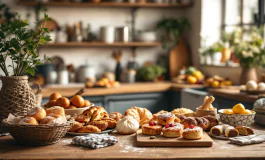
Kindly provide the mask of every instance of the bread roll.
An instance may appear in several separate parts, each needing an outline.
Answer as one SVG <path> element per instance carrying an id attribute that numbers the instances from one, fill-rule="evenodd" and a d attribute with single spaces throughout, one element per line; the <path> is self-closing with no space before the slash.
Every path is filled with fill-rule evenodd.
<path id="1" fill-rule="evenodd" d="M 77 130 L 78 133 L 92 133 L 101 132 L 101 131 L 98 127 L 91 125 L 86 125 L 88 126 L 83 126 L 82 128 Z"/>
<path id="2" fill-rule="evenodd" d="M 218 125 L 213 127 L 212 127 L 210 131 L 211 134 L 215 136 L 219 136 L 223 134 L 224 134 L 224 125 Z"/>
<path id="3" fill-rule="evenodd" d="M 117 121 L 121 119 L 123 116 L 121 113 L 117 112 L 113 112 L 109 114 L 109 118 L 111 118 Z"/>
<path id="4" fill-rule="evenodd" d="M 65 111 L 63 107 L 57 106 L 56 106 L 46 109 L 47 116 L 54 116 L 52 117 L 57 116 L 65 116 Z"/>
<path id="5" fill-rule="evenodd" d="M 233 126 L 227 126 L 225 129 L 225 136 L 228 137 L 235 137 L 239 135 L 238 129 L 237 131 Z"/>
<path id="6" fill-rule="evenodd" d="M 131 116 L 139 122 L 140 126 L 141 126 L 148 123 L 152 120 L 153 116 L 151 112 L 145 108 L 138 107 L 134 107 L 132 108 L 131 108 L 125 111 L 124 115 L 127 116 Z"/>
<path id="7" fill-rule="evenodd" d="M 47 116 L 43 118 L 40 122 L 40 124 L 49 124 L 49 122 L 50 122 L 56 119 L 56 118 L 51 116 Z"/>
<path id="8" fill-rule="evenodd" d="M 45 116 L 46 118 L 46 110 L 45 112 L 44 108 L 40 107 L 34 107 L 36 108 L 32 108 L 32 109 L 28 111 L 27 116 L 29 117 L 33 117 L 38 121 L 42 120 Z"/>
<path id="9" fill-rule="evenodd" d="M 26 117 L 22 119 L 21 119 L 18 124 L 19 125 L 38 125 L 38 121 L 33 117 Z"/>

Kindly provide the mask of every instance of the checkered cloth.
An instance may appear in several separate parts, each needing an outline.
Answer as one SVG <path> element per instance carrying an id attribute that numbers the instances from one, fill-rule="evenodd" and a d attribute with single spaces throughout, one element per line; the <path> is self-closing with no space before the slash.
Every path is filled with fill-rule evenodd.
<path id="1" fill-rule="evenodd" d="M 265 142 L 265 135 L 254 135 L 252 136 L 240 137 L 230 138 L 229 141 L 230 139 L 230 143 L 241 145 L 243 145 L 256 144 Z"/>
<path id="2" fill-rule="evenodd" d="M 109 134 L 90 134 L 86 136 L 77 136 L 72 139 L 72 144 L 77 145 L 83 146 L 94 149 L 103 148 L 112 145 L 116 144 L 118 141 L 116 137 L 108 135 Z"/>

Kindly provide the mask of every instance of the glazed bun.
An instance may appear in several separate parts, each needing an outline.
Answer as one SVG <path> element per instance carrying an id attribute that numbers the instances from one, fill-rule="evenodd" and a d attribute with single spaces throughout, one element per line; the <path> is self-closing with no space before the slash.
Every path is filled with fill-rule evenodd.
<path id="1" fill-rule="evenodd" d="M 166 114 L 162 114 L 158 115 L 158 124 L 166 126 L 165 125 L 167 124 L 174 123 L 175 117 L 175 115 L 170 113 L 164 113 Z"/>
<path id="2" fill-rule="evenodd" d="M 57 117 L 58 118 L 60 116 L 65 116 L 65 111 L 63 107 L 57 106 L 56 106 L 46 109 L 47 116 L 51 116 L 56 118 Z"/>
<path id="3" fill-rule="evenodd" d="M 19 125 L 38 125 L 38 121 L 33 117 L 26 117 L 22 119 L 21 119 L 18 124 Z"/>
<path id="4" fill-rule="evenodd" d="M 51 116 L 47 116 L 43 118 L 40 122 L 40 124 L 48 124 L 56 119 L 56 118 Z"/>
<path id="5" fill-rule="evenodd" d="M 139 122 L 131 116 L 126 116 L 124 117 L 117 122 L 116 129 L 118 133 L 125 135 L 132 134 L 136 132 L 139 128 Z"/>
<path id="6" fill-rule="evenodd" d="M 30 109 L 27 115 L 29 117 L 33 117 L 38 121 L 42 120 L 45 116 L 46 118 L 46 110 L 45 112 L 44 108 L 40 107 L 34 107 L 36 108 L 32 108 L 31 111 Z"/>

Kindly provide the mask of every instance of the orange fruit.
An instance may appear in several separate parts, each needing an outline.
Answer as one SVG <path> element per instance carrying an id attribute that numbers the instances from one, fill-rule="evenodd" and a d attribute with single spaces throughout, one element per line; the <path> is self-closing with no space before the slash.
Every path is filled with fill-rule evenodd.
<path id="1" fill-rule="evenodd" d="M 48 108 L 51 107 L 58 105 L 56 104 L 56 100 L 51 100 L 44 106 Z"/>
<path id="2" fill-rule="evenodd" d="M 87 100 L 84 100 L 84 107 L 87 107 L 91 105 L 91 102 Z"/>
<path id="3" fill-rule="evenodd" d="M 188 76 L 187 81 L 189 84 L 196 84 L 197 80 L 197 78 L 193 76 Z"/>
<path id="4" fill-rule="evenodd" d="M 212 84 L 213 89 L 214 88 L 218 88 L 220 85 L 219 81 L 213 81 Z"/>
<path id="5" fill-rule="evenodd" d="M 251 114 L 253 113 L 249 110 L 247 109 L 241 114 Z"/>
<path id="6" fill-rule="evenodd" d="M 234 114 L 233 110 L 231 109 L 226 109 L 222 112 L 225 114 Z"/>
<path id="7" fill-rule="evenodd" d="M 62 98 L 61 94 L 60 94 L 56 92 L 54 93 L 52 93 L 49 98 L 50 102 L 52 100 L 56 100 L 60 98 L 61 96 Z"/>
<path id="8" fill-rule="evenodd" d="M 83 97 L 79 95 L 77 95 L 73 96 L 70 100 L 70 101 L 74 106 L 79 107 L 83 107 L 84 105 L 84 101 Z"/>
<path id="9" fill-rule="evenodd" d="M 245 108 L 243 104 L 239 103 L 237 104 L 232 108 L 234 109 L 232 109 L 235 114 L 243 114 L 245 112 Z"/>
<path id="10" fill-rule="evenodd" d="M 58 100 L 57 98 L 56 105 L 64 108 L 68 108 L 70 106 L 70 102 L 68 98 L 64 97 L 60 97 Z"/>
<path id="11" fill-rule="evenodd" d="M 72 105 L 67 108 L 68 109 L 76 109 L 77 107 Z"/>

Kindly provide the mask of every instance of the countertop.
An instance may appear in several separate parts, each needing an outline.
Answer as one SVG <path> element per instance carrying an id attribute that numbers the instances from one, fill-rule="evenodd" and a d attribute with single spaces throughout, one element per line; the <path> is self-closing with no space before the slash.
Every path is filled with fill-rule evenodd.
<path id="1" fill-rule="evenodd" d="M 78 146 L 71 145 L 71 137 L 69 136 L 64 137 L 61 141 L 56 144 L 51 145 L 47 146 L 27 146 L 17 145 L 14 139 L 10 136 L 0 137 L 0 159 L 190 159 L 212 160 L 223 159 L 227 160 L 234 159 L 238 159 L 242 160 L 247 159 L 265 159 L 265 154 L 264 150 L 265 146 L 265 143 L 252 145 L 240 146 L 230 144 L 225 140 L 220 140 L 214 139 L 213 147 L 136 147 L 135 142 L 135 135 L 124 135 L 122 136 L 116 133 L 111 134 L 115 136 L 120 140 L 116 145 L 96 150 Z M 256 125 L 254 128 L 265 131 L 265 129 L 260 127 Z"/>
<path id="2" fill-rule="evenodd" d="M 83 96 L 99 96 L 103 95 L 124 94 L 143 93 L 156 92 L 162 92 L 166 91 L 171 90 L 179 92 L 180 91 L 184 88 L 203 88 L 203 85 L 195 85 L 181 84 L 177 84 L 169 82 L 147 82 L 145 83 L 136 83 L 130 84 L 122 83 L 120 86 L 111 88 L 87 88 Z M 75 85 L 59 86 L 48 86 L 43 89 L 42 90 L 42 94 L 43 98 L 47 98 L 48 97 L 54 92 L 58 92 L 62 94 L 64 96 L 68 97 L 73 95 L 82 88 L 84 87 L 84 84 L 73 84 Z"/>
<path id="3" fill-rule="evenodd" d="M 226 99 L 230 99 L 239 101 L 249 103 L 253 103 L 258 99 L 258 95 L 250 95 L 245 93 L 241 93 L 240 91 L 240 87 L 236 86 L 232 86 L 232 87 L 223 88 L 215 89 L 208 89 L 209 94 L 213 95 L 214 96 L 219 96 Z"/>

